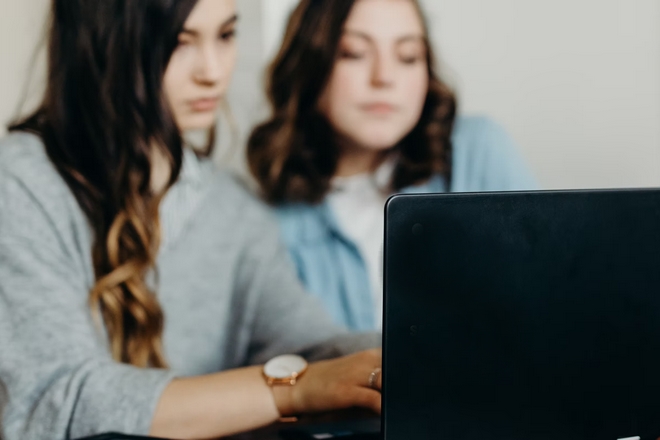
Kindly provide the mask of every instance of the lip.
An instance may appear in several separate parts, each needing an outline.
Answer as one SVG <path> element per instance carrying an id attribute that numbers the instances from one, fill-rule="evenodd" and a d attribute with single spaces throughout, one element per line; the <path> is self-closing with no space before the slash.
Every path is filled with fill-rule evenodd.
<path id="1" fill-rule="evenodd" d="M 219 102 L 219 97 L 209 97 L 207 98 L 201 98 L 193 100 L 188 101 L 188 104 L 193 112 L 206 112 L 215 111 L 218 106 Z"/>
<path id="2" fill-rule="evenodd" d="M 386 115 L 393 113 L 397 110 L 396 106 L 386 102 L 372 102 L 361 105 L 362 110 L 368 113 L 381 116 Z"/>

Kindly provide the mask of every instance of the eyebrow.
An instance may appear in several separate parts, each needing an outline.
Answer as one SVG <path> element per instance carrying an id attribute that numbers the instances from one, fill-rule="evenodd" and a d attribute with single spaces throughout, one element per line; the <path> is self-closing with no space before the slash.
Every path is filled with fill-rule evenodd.
<path id="1" fill-rule="evenodd" d="M 353 36 L 361 38 L 371 43 L 375 42 L 372 37 L 365 33 L 360 31 L 352 30 L 349 29 L 344 32 L 344 35 Z M 425 41 L 425 37 L 418 35 L 406 35 L 401 37 L 396 40 L 396 44 L 401 44 L 410 41 L 421 41 L 421 42 Z"/>
<path id="2" fill-rule="evenodd" d="M 239 18 L 237 14 L 234 14 L 234 15 L 221 24 L 220 29 L 222 29 L 234 24 L 238 21 Z M 186 34 L 193 36 L 198 36 L 199 32 L 195 30 L 191 29 L 183 28 L 181 32 L 181 33 Z"/>

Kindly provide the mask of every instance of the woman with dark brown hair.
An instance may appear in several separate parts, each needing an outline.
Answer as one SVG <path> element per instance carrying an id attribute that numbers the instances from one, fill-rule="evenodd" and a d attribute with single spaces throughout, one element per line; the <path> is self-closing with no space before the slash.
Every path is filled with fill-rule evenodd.
<path id="1" fill-rule="evenodd" d="M 205 151 L 194 151 L 181 137 L 186 129 L 212 129 L 218 104 L 226 92 L 235 61 L 236 6 L 234 0 L 52 0 L 47 91 L 37 111 L 10 127 L 10 134 L 0 142 L 0 439 L 71 439 L 109 431 L 177 438 L 214 438 L 268 424 L 282 416 L 360 406 L 380 411 L 379 351 L 366 351 L 337 359 L 306 364 L 310 360 L 334 357 L 378 345 L 377 335 L 352 335 L 333 323 L 317 302 L 303 291 L 266 210 L 227 175 L 214 170 Z"/>
<path id="2" fill-rule="evenodd" d="M 417 0 L 302 0 L 289 20 L 282 46 L 270 69 L 267 89 L 273 116 L 254 130 L 248 143 L 248 162 L 266 200 L 276 206 L 283 236 L 307 290 L 320 297 L 336 321 L 358 331 L 380 328 L 382 309 L 382 266 L 383 206 L 392 193 L 534 189 L 535 183 L 511 140 L 500 127 L 486 118 L 456 117 L 456 98 L 437 75 L 427 27 Z"/>

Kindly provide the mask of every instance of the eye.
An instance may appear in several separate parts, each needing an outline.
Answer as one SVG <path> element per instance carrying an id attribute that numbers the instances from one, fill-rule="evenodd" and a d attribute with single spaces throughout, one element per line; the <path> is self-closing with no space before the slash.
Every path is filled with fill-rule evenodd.
<path id="1" fill-rule="evenodd" d="M 370 49 L 369 45 L 363 40 L 364 39 L 348 35 L 350 36 L 343 36 L 338 43 L 337 56 L 339 59 L 352 60 L 359 60 L 365 58 L 369 55 Z"/>
<path id="2" fill-rule="evenodd" d="M 421 62 L 425 61 L 426 57 L 426 51 L 420 47 L 411 46 L 406 48 L 401 48 L 398 52 L 398 57 L 399 61 L 403 64 L 412 65 Z"/>
<path id="3" fill-rule="evenodd" d="M 346 50 L 344 49 L 339 51 L 339 57 L 342 59 L 354 60 L 358 60 L 364 58 L 366 54 L 363 52 Z"/>
<path id="4" fill-rule="evenodd" d="M 236 35 L 236 29 L 232 29 L 227 31 L 222 32 L 219 36 L 220 39 L 224 41 L 230 41 L 234 39 Z"/>
<path id="5" fill-rule="evenodd" d="M 426 57 L 427 53 L 426 46 L 422 42 L 414 41 L 408 41 L 403 43 L 397 48 L 397 52 L 399 61 L 403 64 L 412 65 L 422 62 L 426 61 Z"/>
<path id="6" fill-rule="evenodd" d="M 400 56 L 399 58 L 402 63 L 410 65 L 415 64 L 423 60 L 421 56 Z"/>
<path id="7" fill-rule="evenodd" d="M 182 33 L 178 35 L 177 43 L 178 47 L 182 47 L 190 45 L 193 42 L 191 36 L 185 33 Z"/>

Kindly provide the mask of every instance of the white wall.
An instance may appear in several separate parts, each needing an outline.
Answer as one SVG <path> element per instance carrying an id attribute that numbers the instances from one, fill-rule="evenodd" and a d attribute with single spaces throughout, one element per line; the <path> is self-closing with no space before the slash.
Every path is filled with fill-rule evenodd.
<path id="1" fill-rule="evenodd" d="M 25 1 L 9 0 L 0 0 L 0 136 L 5 133 L 5 126 L 8 120 L 14 117 L 22 98 L 26 83 L 30 76 L 34 76 L 33 86 L 28 97 L 33 100 L 39 96 L 43 63 L 38 63 L 33 66 L 31 62 L 36 48 L 44 33 L 44 27 L 49 0 L 29 0 Z"/>
<path id="2" fill-rule="evenodd" d="M 449 0 L 421 0 L 428 15 L 434 43 L 443 61 L 444 72 L 458 91 L 463 113 L 489 114 L 505 125 L 520 145 L 526 158 L 545 187 L 554 188 L 660 186 L 660 0 Z M 265 34 L 266 54 L 272 55 L 282 31 L 283 19 L 296 0 L 261 0 L 265 5 Z"/>
<path id="3" fill-rule="evenodd" d="M 298 4 L 298 0 L 261 0 L 263 7 L 263 35 L 264 53 L 267 59 L 272 59 L 277 53 L 283 34 L 285 25 L 289 15 L 293 8 Z"/>
<path id="4" fill-rule="evenodd" d="M 434 39 L 446 63 L 454 72 L 464 111 L 490 114 L 505 124 L 522 146 L 527 157 L 543 183 L 551 187 L 628 186 L 660 185 L 660 0 L 564 0 L 542 1 L 518 0 L 427 0 L 425 4 L 434 32 Z"/>

